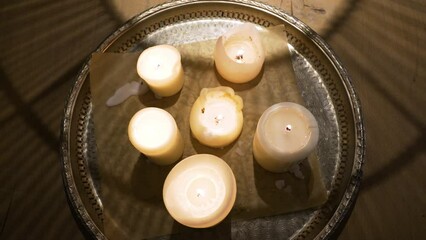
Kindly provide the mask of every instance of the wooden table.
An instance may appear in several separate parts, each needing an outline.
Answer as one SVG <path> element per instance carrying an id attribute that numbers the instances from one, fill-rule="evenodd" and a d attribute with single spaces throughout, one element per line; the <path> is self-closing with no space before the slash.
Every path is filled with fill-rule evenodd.
<path id="1" fill-rule="evenodd" d="M 426 239 L 426 178 L 424 174 L 426 167 L 426 67 L 426 2 L 421 0 L 363 0 L 355 1 L 333 0 L 270 0 L 265 2 L 283 9 L 299 18 L 319 32 L 335 51 L 349 71 L 362 103 L 367 135 L 367 154 L 361 191 L 351 216 L 338 239 Z M 69 210 L 62 184 L 58 148 L 59 128 L 65 99 L 75 76 L 83 62 L 102 40 L 133 15 L 163 1 L 152 0 L 148 1 L 135 0 L 123 1 L 70 0 L 64 1 L 40 0 L 1 2 L 0 9 L 0 223 L 0 239 L 84 239 Z"/>

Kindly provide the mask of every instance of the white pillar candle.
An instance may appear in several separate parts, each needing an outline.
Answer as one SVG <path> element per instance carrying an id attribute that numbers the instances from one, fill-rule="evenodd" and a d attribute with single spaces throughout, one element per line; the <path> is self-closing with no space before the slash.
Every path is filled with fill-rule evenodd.
<path id="1" fill-rule="evenodd" d="M 234 175 L 231 168 L 221 158 L 208 154 L 198 154 L 189 157 L 178 163 L 169 173 L 165 181 L 163 189 L 163 199 L 167 210 L 174 219 L 185 226 L 196 228 L 205 228 L 213 226 L 222 221 L 230 212 L 235 202 L 237 189 Z"/>
<path id="2" fill-rule="evenodd" d="M 225 79 L 231 82 L 238 83 L 242 83 L 247 82 L 255 78 L 261 72 L 265 57 L 261 42 L 260 36 L 254 24 L 246 23 L 229 31 L 218 39 L 216 45 L 214 55 L 215 65 L 220 75 Z"/>
<path id="3" fill-rule="evenodd" d="M 190 114 L 190 128 L 194 137 L 203 144 L 212 147 L 223 147 L 231 143 L 240 135 L 243 124 L 243 112 L 242 114 L 243 103 L 242 98 L 235 94 L 233 89 L 228 87 L 217 87 L 215 88 L 206 88 L 202 89 L 200 95 L 193 105 Z"/>
<path id="4" fill-rule="evenodd" d="M 161 108 L 148 107 L 137 112 L 132 118 L 128 127 L 128 134 L 130 141 L 134 147 L 147 156 L 153 162 L 160 165 L 167 165 L 173 163 L 181 157 L 184 149 L 183 140 L 175 121 L 171 114 Z"/>
<path id="5" fill-rule="evenodd" d="M 274 172 L 285 172 L 292 164 L 296 163 L 305 158 L 313 151 L 317 144 L 319 135 L 318 125 L 315 118 L 309 110 L 299 104 L 288 102 L 282 102 L 269 107 L 262 115 L 258 123 L 253 142 L 253 152 L 256 160 L 264 169 Z"/>
<path id="6" fill-rule="evenodd" d="M 143 51 L 139 57 L 137 63 L 137 73 L 148 85 L 153 92 L 159 96 L 164 97 L 171 96 L 177 93 L 181 90 L 184 83 L 184 74 L 181 62 L 181 56 L 179 52 L 175 47 L 168 45 L 160 45 L 151 47 Z"/>

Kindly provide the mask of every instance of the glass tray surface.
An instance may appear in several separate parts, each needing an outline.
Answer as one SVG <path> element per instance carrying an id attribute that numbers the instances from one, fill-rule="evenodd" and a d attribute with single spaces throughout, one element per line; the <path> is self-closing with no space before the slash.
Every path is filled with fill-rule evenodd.
<path id="1" fill-rule="evenodd" d="M 349 213 L 358 191 L 361 178 L 365 147 L 363 126 L 360 105 L 347 72 L 328 45 L 310 28 L 295 18 L 277 9 L 265 4 L 252 1 L 205 1 L 183 0 L 164 4 L 145 11 L 132 19 L 107 38 L 96 51 L 121 53 L 140 51 L 159 42 L 177 45 L 214 39 L 240 22 L 251 22 L 265 28 L 281 24 L 285 25 L 293 67 L 299 88 L 306 106 L 316 117 L 322 130 L 318 147 L 320 159 L 328 159 L 321 162 L 321 169 L 329 197 L 327 202 L 320 208 L 238 222 L 232 225 L 231 239 L 323 239 L 331 236 Z M 64 185 L 73 212 L 79 222 L 91 237 L 98 239 L 106 239 L 103 228 L 102 198 L 100 192 L 100 176 L 97 165 L 96 144 L 94 133 L 95 129 L 92 114 L 88 61 L 80 71 L 67 101 L 61 131 L 61 151 Z M 165 236 L 160 239 L 173 239 L 173 236 Z"/>

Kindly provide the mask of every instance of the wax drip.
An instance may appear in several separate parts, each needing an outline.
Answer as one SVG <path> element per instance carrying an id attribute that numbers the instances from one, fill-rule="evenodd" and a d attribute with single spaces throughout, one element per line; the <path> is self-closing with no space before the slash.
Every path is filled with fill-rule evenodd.
<path id="1" fill-rule="evenodd" d="M 148 87 L 146 83 L 133 81 L 128 83 L 127 83 L 122 86 L 115 91 L 113 95 L 107 100 L 106 105 L 109 107 L 115 106 L 120 104 L 127 100 L 128 98 L 132 96 L 146 94 L 144 93 L 148 92 Z"/>

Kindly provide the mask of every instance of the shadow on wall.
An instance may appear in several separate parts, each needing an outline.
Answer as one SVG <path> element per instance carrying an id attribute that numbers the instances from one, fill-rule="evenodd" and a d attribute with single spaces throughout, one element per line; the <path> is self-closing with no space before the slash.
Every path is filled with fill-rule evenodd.
<path id="1" fill-rule="evenodd" d="M 62 116 L 64 103 L 75 76 L 87 57 L 99 44 L 107 36 L 111 33 L 123 22 L 148 6 L 154 6 L 157 1 L 138 2 L 138 7 L 112 0 L 106 2 L 94 0 L 82 1 L 72 0 L 59 2 L 30 0 L 31 1 L 16 1 L 0 8 L 0 29 L 4 34 L 0 34 L 0 130 L 2 138 L 0 140 L 0 169 L 6 169 L 0 173 L 0 182 L 8 183 L 0 186 L 1 197 L 0 206 L 0 239 L 25 239 L 29 237 L 33 239 L 81 239 L 78 229 L 70 216 L 61 180 L 58 150 L 58 139 L 60 120 Z M 313 7 L 303 5 L 301 9 L 307 9 Z"/>
<path id="2" fill-rule="evenodd" d="M 392 200 L 392 204 L 402 203 L 392 214 L 397 215 L 403 212 L 416 219 L 407 208 L 412 203 L 421 202 L 425 181 L 412 181 L 416 179 L 423 179 L 423 170 L 426 166 L 424 156 L 426 152 L 426 111 L 422 109 L 426 104 L 426 96 L 424 92 L 426 88 L 426 71 L 424 67 L 426 63 L 426 51 L 422 43 L 426 42 L 424 13 L 426 9 L 426 2 L 413 0 L 409 1 L 399 0 L 384 1 L 376 0 L 358 1 L 351 12 L 346 16 L 343 24 L 338 23 L 325 37 L 332 46 L 347 67 L 362 103 L 367 140 L 366 162 L 364 168 L 365 173 L 361 188 L 360 197 L 364 211 L 358 211 L 354 221 L 360 226 L 369 217 L 361 214 L 367 209 L 376 210 L 370 214 L 376 215 L 377 219 L 369 220 L 369 226 L 364 228 L 367 233 L 369 229 L 378 229 L 385 225 L 392 226 L 393 221 L 386 218 L 386 213 L 382 211 L 390 204 L 381 204 L 377 198 L 379 190 L 391 189 L 392 193 L 409 196 L 410 200 L 404 204 L 403 200 Z M 407 228 L 401 227 L 398 237 L 389 232 L 387 236 L 397 238 L 410 234 L 413 238 L 420 237 L 425 230 L 418 229 L 407 232 Z M 418 206 L 416 211 L 424 213 L 425 207 Z M 391 185 L 397 178 L 401 184 Z M 361 229 L 351 228 L 352 233 Z M 379 231 L 375 236 L 381 236 Z"/>
<path id="3" fill-rule="evenodd" d="M 422 45 L 426 40 L 426 35 L 422 29 L 424 22 L 423 14 L 426 9 L 426 3 L 419 1 L 410 1 L 394 0 L 386 2 L 376 0 L 372 1 L 361 1 L 347 18 L 350 19 L 344 25 L 338 25 L 327 38 L 332 45 L 342 57 L 345 65 L 353 67 L 349 71 L 352 75 L 353 80 L 360 97 L 364 111 L 371 114 L 365 116 L 367 139 L 367 165 L 372 156 L 376 164 L 386 162 L 372 172 L 367 172 L 363 185 L 364 191 L 385 181 L 404 168 L 416 163 L 417 157 L 426 151 L 426 111 L 418 109 L 426 104 L 426 96 L 423 92 L 426 88 L 426 70 L 422 66 L 426 66 L 426 50 Z M 368 156 L 369 148 L 373 146 L 380 147 L 380 142 L 384 143 L 389 141 L 395 141 L 393 145 L 399 147 L 395 149 L 383 149 L 382 155 Z M 394 150 L 401 150 L 390 156 L 389 155 Z M 390 126 L 395 126 L 391 129 L 384 129 Z"/>
<path id="4" fill-rule="evenodd" d="M 70 224 L 71 219 L 61 181 L 58 148 L 58 134 L 65 99 L 79 68 L 90 53 L 125 20 L 141 11 L 142 5 L 128 10 L 129 5 L 114 0 L 102 1 L 94 0 L 44 1 L 31 0 L 27 1 L 16 1 L 0 8 L 0 72 L 0 170 L 0 182 L 5 184 L 0 185 L 0 239 L 25 239 L 29 236 L 33 239 L 81 239 L 77 226 Z M 368 137 L 367 154 L 370 143 L 375 146 L 397 134 L 404 148 L 391 157 L 385 155 L 369 156 L 387 164 L 368 173 L 364 181 L 364 192 L 383 182 L 401 169 L 419 163 L 415 157 L 425 152 L 426 113 L 412 102 L 426 104 L 425 83 L 426 48 L 420 46 L 426 41 L 426 35 L 420 26 L 426 5 L 423 1 L 410 1 L 396 0 L 384 1 L 374 0 L 346 1 L 338 6 L 322 5 L 317 1 L 297 1 L 291 6 L 283 1 L 266 1 L 284 9 L 309 24 L 315 22 L 328 11 L 334 11 L 318 31 L 329 42 L 343 60 L 353 78 L 365 111 L 373 115 L 365 117 Z M 143 6 L 153 6 L 158 1 L 146 1 Z M 383 129 L 383 126 L 401 126 L 405 128 Z M 415 142 L 408 142 L 409 136 L 414 136 Z M 383 122 L 373 120 L 381 117 Z M 384 116 L 391 111 L 393 116 Z M 407 131 L 406 139 L 402 131 Z"/>
<path id="5" fill-rule="evenodd" d="M 0 182 L 5 184 L 0 184 L 0 239 L 81 239 L 81 235 L 70 213 L 65 197 L 60 172 L 58 139 L 60 122 L 65 101 L 74 78 L 86 57 L 96 48 L 98 44 L 120 24 L 112 19 L 104 5 L 97 0 L 81 1 L 74 0 L 64 1 L 41 1 L 32 0 L 4 3 L 0 8 L 0 88 Z"/>

